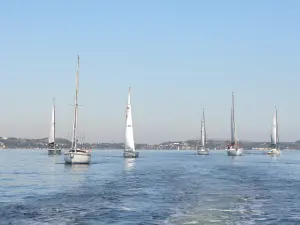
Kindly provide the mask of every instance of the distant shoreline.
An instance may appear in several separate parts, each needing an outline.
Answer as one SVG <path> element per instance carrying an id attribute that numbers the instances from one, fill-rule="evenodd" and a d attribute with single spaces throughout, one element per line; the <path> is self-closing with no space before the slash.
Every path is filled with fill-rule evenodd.
<path id="1" fill-rule="evenodd" d="M 15 137 L 6 138 L 0 137 L 0 148 L 11 149 L 48 149 L 48 138 L 34 139 L 17 138 Z M 188 140 L 186 141 L 171 141 L 165 142 L 158 144 L 145 144 L 137 143 L 135 144 L 136 148 L 140 150 L 144 149 L 161 150 L 192 150 L 197 148 L 199 144 L 199 140 Z M 104 150 L 112 149 L 115 150 L 120 150 L 124 149 L 124 143 L 78 143 L 78 147 L 83 147 L 91 149 Z M 249 149 L 254 150 L 268 150 L 270 143 L 266 142 L 262 142 L 240 141 L 239 146 L 245 150 Z M 229 143 L 229 140 L 212 140 L 207 140 L 206 146 L 210 149 L 222 150 L 226 148 Z M 296 141 L 294 142 L 284 142 L 280 143 L 280 149 L 300 149 L 300 141 Z M 64 149 L 68 149 L 71 147 L 71 143 L 69 140 L 62 138 L 56 138 L 56 143 L 58 147 Z"/>

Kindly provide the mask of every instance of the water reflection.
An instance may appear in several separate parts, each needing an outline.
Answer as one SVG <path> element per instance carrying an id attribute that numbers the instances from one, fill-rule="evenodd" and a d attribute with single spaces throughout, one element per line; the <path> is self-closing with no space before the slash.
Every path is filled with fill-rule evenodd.
<path id="1" fill-rule="evenodd" d="M 65 169 L 68 170 L 75 172 L 83 172 L 87 171 L 90 165 L 91 164 L 65 164 Z"/>
<path id="2" fill-rule="evenodd" d="M 280 156 L 276 155 L 268 154 L 270 158 L 271 158 L 273 162 L 277 162 L 279 157 Z"/>
<path id="3" fill-rule="evenodd" d="M 53 179 L 54 181 L 55 177 L 55 168 L 56 170 L 55 166 L 56 162 L 56 158 L 52 157 L 51 160 L 50 168 L 51 174 L 51 179 Z"/>
<path id="4" fill-rule="evenodd" d="M 135 158 L 126 158 L 124 159 L 125 163 L 125 169 L 128 171 L 130 171 L 134 169 L 135 163 Z"/>

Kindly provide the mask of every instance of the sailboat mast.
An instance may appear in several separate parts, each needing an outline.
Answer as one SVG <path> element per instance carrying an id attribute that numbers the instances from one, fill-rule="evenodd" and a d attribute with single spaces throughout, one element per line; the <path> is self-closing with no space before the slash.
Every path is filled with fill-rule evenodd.
<path id="1" fill-rule="evenodd" d="M 203 122 L 203 132 L 202 136 L 203 140 L 202 143 L 203 141 L 203 148 L 205 148 L 206 144 L 206 132 L 205 123 L 205 119 L 204 108 L 203 110 L 203 116 L 202 114 Z"/>
<path id="2" fill-rule="evenodd" d="M 236 131 L 235 116 L 235 109 L 234 96 L 234 92 L 232 92 L 232 124 L 233 134 L 232 134 L 233 136 L 234 146 L 238 145 L 237 144 Z"/>
<path id="3" fill-rule="evenodd" d="M 51 114 L 51 123 L 49 133 L 48 143 L 49 147 L 53 148 L 54 146 L 55 148 L 55 104 L 54 99 L 53 97 L 53 102 Z"/>
<path id="4" fill-rule="evenodd" d="M 276 127 L 276 144 L 277 148 L 279 144 L 279 138 L 278 129 L 278 125 L 277 112 L 277 108 L 275 105 L 275 113 Z"/>
<path id="5" fill-rule="evenodd" d="M 76 152 L 77 146 L 76 133 L 77 125 L 78 109 L 78 101 L 79 81 L 79 54 L 78 57 L 77 69 L 76 78 L 76 84 L 75 97 L 74 116 L 73 131 L 72 146 Z"/>
<path id="6" fill-rule="evenodd" d="M 55 136 L 56 123 L 55 120 L 55 100 L 53 97 L 53 122 L 52 120 L 53 124 L 53 130 L 54 128 L 53 132 L 54 144 L 55 146 L 55 139 L 56 141 Z"/>

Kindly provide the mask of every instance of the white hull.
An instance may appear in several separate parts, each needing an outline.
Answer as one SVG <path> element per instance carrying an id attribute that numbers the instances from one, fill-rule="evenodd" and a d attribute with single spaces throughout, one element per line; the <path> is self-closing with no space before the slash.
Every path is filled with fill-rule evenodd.
<path id="1" fill-rule="evenodd" d="M 230 156 L 241 156 L 243 151 L 241 150 L 243 149 L 227 149 L 227 155 Z"/>
<path id="2" fill-rule="evenodd" d="M 72 150 L 70 150 L 70 151 L 64 154 L 64 159 L 66 164 L 89 164 L 91 160 L 91 156 L 90 152 L 86 151 L 87 150 L 82 150 L 78 151 L 78 149 L 76 152 Z"/>
<path id="3" fill-rule="evenodd" d="M 126 158 L 138 158 L 139 154 L 139 152 L 133 151 L 124 151 L 123 156 Z"/>
<path id="4" fill-rule="evenodd" d="M 270 155 L 280 155 L 281 153 L 282 152 L 278 149 L 272 149 L 267 153 Z"/>
<path id="5" fill-rule="evenodd" d="M 48 155 L 61 155 L 61 149 L 48 149 Z"/>
<path id="6" fill-rule="evenodd" d="M 205 149 L 199 149 L 201 150 L 197 150 L 197 154 L 200 155 L 209 155 L 209 151 Z"/>

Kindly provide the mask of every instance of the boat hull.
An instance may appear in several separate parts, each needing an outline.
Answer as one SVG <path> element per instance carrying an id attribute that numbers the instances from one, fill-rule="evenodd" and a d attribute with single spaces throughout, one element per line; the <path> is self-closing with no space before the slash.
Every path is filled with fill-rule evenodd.
<path id="1" fill-rule="evenodd" d="M 125 159 L 126 158 L 138 158 L 139 156 L 139 152 L 133 151 L 124 151 L 123 155 Z"/>
<path id="2" fill-rule="evenodd" d="M 61 155 L 61 149 L 48 149 L 48 155 Z"/>
<path id="3" fill-rule="evenodd" d="M 271 149 L 268 153 L 268 155 L 280 155 L 281 153 L 282 152 L 278 149 Z"/>
<path id="4" fill-rule="evenodd" d="M 230 156 L 241 156 L 242 154 L 242 149 L 227 149 L 227 155 Z"/>
<path id="5" fill-rule="evenodd" d="M 197 154 L 200 155 L 209 155 L 209 151 L 208 150 L 200 149 L 202 150 L 197 150 Z"/>
<path id="6" fill-rule="evenodd" d="M 68 152 L 64 154 L 65 165 L 66 164 L 90 164 L 91 158 L 91 154 L 87 152 L 84 153 L 80 152 Z"/>

